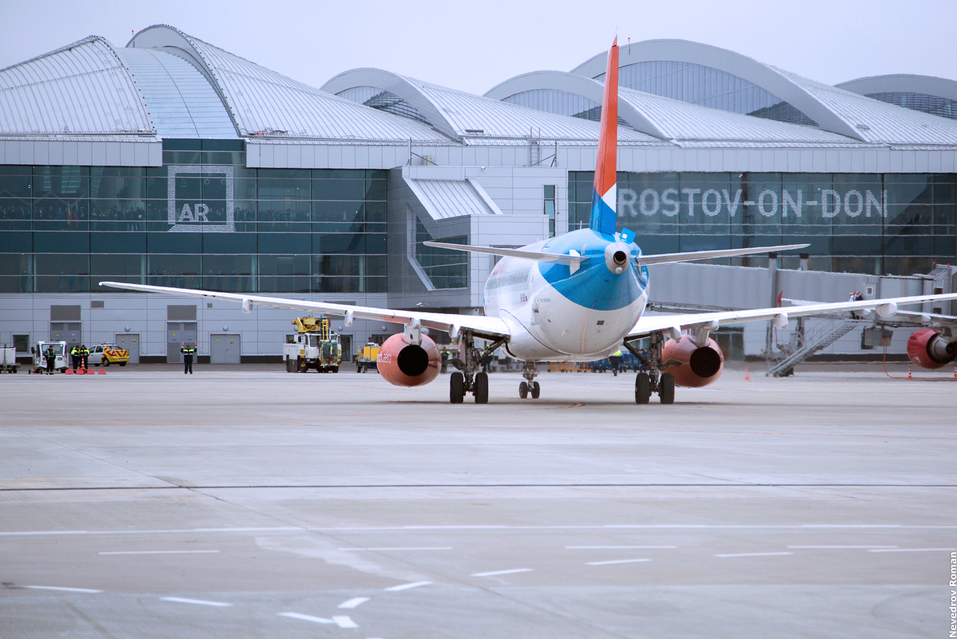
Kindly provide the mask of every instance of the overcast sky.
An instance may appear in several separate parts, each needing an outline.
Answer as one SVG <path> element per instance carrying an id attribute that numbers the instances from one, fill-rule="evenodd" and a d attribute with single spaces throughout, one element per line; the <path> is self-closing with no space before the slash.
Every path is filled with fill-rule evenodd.
<path id="1" fill-rule="evenodd" d="M 870 75 L 909 73 L 957 79 L 957 58 L 954 54 L 957 0 L 629 0 L 554 0 L 550 1 L 500 0 L 445 1 L 360 0 L 300 2 L 285 0 L 210 2 L 199 0 L 110 1 L 106 0 L 0 0 L 0 69 L 93 35 L 102 35 L 118 47 L 125 46 L 134 32 L 160 22 L 316 88 L 341 72 L 358 67 L 374 67 L 480 95 L 517 74 L 544 69 L 567 71 L 607 48 L 617 31 L 621 44 L 659 38 L 681 38 L 726 48 L 812 79 L 831 84 Z"/>

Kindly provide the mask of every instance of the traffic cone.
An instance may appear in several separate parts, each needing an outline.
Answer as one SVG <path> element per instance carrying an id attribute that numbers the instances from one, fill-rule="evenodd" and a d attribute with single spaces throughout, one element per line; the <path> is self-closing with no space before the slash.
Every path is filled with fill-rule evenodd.
<path id="1" fill-rule="evenodd" d="M 745 374 L 745 381 L 750 381 L 749 369 L 746 365 L 744 370 Z"/>
<path id="2" fill-rule="evenodd" d="M 908 369 L 908 380 L 911 380 L 912 378 L 911 366 L 909 364 Z"/>

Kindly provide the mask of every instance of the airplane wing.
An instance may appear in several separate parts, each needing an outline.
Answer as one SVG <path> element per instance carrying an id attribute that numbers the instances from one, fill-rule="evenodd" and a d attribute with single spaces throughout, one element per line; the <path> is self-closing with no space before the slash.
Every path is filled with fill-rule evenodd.
<path id="1" fill-rule="evenodd" d="M 928 295 L 832 303 L 812 303 L 793 306 L 703 313 L 647 315 L 641 317 L 625 339 L 637 339 L 658 332 L 664 332 L 676 339 L 681 332 L 697 329 L 714 330 L 721 326 L 758 321 L 773 321 L 778 328 L 786 328 L 789 318 L 804 317 L 850 311 L 875 311 L 882 317 L 889 317 L 898 314 L 898 307 L 934 301 L 957 300 L 957 293 Z"/>
<path id="2" fill-rule="evenodd" d="M 503 319 L 493 317 L 397 310 L 266 296 L 239 294 L 193 289 L 133 284 L 107 281 L 102 281 L 99 286 L 144 292 L 230 301 L 241 304 L 244 312 L 251 312 L 253 305 L 259 305 L 317 313 L 345 318 L 346 325 L 351 325 L 353 319 L 364 319 L 404 325 L 414 325 L 447 332 L 453 336 L 463 328 L 471 329 L 478 337 L 493 339 L 511 335 Z"/>

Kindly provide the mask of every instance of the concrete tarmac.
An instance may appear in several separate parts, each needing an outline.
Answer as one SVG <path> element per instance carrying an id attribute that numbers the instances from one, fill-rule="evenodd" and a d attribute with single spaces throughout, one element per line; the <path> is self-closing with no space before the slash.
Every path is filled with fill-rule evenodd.
<path id="1" fill-rule="evenodd" d="M 879 365 L 807 367 L 790 379 L 768 379 L 759 371 L 728 370 L 718 383 L 703 389 L 678 389 L 675 406 L 634 405 L 634 374 L 542 373 L 542 399 L 519 400 L 517 374 L 492 374 L 489 405 L 449 405 L 447 375 L 418 390 L 392 387 L 374 373 L 286 374 L 280 366 L 196 366 L 192 377 L 173 366 L 110 367 L 105 376 L 0 375 L 0 637 L 157 638 L 260 637 L 450 638 L 947 637 L 952 626 L 950 585 L 957 562 L 957 382 L 950 371 L 890 380 Z"/>

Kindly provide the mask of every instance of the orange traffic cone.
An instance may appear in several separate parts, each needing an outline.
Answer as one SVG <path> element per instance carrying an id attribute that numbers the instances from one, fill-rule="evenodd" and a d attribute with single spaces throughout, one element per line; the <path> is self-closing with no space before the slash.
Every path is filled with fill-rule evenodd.
<path id="1" fill-rule="evenodd" d="M 746 365 L 744 370 L 745 374 L 745 381 L 750 381 L 749 369 Z"/>
<path id="2" fill-rule="evenodd" d="M 908 369 L 908 378 L 906 379 L 911 380 L 912 378 L 912 374 L 911 367 L 909 364 Z"/>

